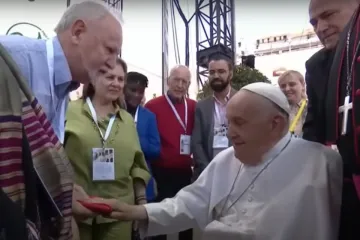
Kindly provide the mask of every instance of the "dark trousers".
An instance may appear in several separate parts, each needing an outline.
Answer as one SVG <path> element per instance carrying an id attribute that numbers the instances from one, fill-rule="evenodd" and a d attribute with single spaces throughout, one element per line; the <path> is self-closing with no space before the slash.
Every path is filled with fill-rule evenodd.
<path id="1" fill-rule="evenodd" d="M 343 187 L 341 213 L 340 223 L 339 240 L 360 240 L 360 200 L 359 200 L 356 192 L 355 187 L 351 181 L 344 181 Z"/>
<path id="2" fill-rule="evenodd" d="M 168 169 L 153 167 L 152 172 L 157 184 L 158 194 L 156 201 L 159 202 L 166 198 L 170 198 L 175 196 L 179 190 L 190 184 L 191 184 L 192 172 L 190 168 L 187 170 Z M 179 233 L 179 240 L 192 240 L 193 233 L 192 229 L 190 229 Z M 161 235 L 150 238 L 153 240 L 166 240 L 166 235 Z"/>

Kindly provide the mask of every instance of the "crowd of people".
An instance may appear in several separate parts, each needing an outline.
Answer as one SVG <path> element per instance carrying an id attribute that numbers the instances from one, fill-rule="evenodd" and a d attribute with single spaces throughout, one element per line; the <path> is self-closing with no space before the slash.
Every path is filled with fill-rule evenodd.
<path id="1" fill-rule="evenodd" d="M 166 239 L 166 234 L 178 234 L 178 240 L 192 240 L 194 228 L 201 228 L 202 239 L 315 240 L 360 240 L 358 221 L 360 214 L 360 177 L 359 134 L 360 116 L 357 110 L 360 94 L 358 40 L 360 21 L 358 0 L 311 0 L 309 7 L 310 22 L 324 47 L 306 62 L 306 76 L 295 70 L 287 70 L 278 78 L 278 86 L 260 82 L 249 84 L 238 90 L 232 87 L 234 63 L 221 55 L 212 55 L 208 61 L 209 83 L 214 94 L 198 102 L 186 97 L 192 78 L 187 66 L 177 65 L 171 69 L 167 80 L 168 90 L 165 94 L 144 103 L 145 91 L 149 84 L 148 77 L 138 72 L 128 72 L 126 61 L 119 57 L 122 46 L 123 37 L 120 13 L 99 1 L 85 1 L 69 6 L 55 28 L 56 36 L 45 41 L 18 36 L 0 36 L 0 239 L 35 240 L 45 239 L 74 240 L 135 240 L 150 236 L 152 240 Z M 83 97 L 74 101 L 69 101 L 69 93 L 80 86 L 84 84 Z"/>

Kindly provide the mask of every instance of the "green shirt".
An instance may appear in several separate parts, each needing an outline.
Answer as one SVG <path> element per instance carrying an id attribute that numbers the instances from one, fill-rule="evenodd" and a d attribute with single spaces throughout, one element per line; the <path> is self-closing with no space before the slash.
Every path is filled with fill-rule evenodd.
<path id="1" fill-rule="evenodd" d="M 116 118 L 108 138 L 105 144 L 105 148 L 114 148 L 115 181 L 92 181 L 92 148 L 102 148 L 102 139 L 98 129 L 94 122 L 89 108 L 87 104 L 82 98 L 78 100 L 69 103 L 69 105 L 66 119 L 65 138 L 64 146 L 75 173 L 75 182 L 82 187 L 91 196 L 96 196 L 104 198 L 114 198 L 126 203 L 135 204 L 133 181 L 134 178 L 140 178 L 147 184 L 150 178 L 150 176 L 144 156 L 141 149 L 134 120 L 131 115 L 124 110 L 119 108 L 116 112 Z M 97 121 L 104 135 L 108 125 L 110 117 Z M 109 222 L 113 220 L 98 217 L 96 222 Z"/>

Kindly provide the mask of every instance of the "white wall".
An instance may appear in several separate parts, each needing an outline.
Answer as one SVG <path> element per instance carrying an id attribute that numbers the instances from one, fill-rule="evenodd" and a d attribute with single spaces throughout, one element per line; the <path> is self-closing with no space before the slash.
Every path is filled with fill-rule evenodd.
<path id="1" fill-rule="evenodd" d="M 285 68 L 288 70 L 294 70 L 298 71 L 304 75 L 305 73 L 305 62 L 315 53 L 322 48 L 314 48 L 300 51 L 288 52 L 277 55 L 257 56 L 255 60 L 255 67 L 261 72 L 265 75 L 275 84 L 277 83 L 277 77 L 273 77 L 273 71 L 281 67 Z"/>

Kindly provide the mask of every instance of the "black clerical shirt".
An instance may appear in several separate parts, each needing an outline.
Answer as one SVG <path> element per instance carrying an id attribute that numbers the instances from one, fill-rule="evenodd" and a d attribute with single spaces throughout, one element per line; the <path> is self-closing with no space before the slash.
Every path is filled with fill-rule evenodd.
<path id="1" fill-rule="evenodd" d="M 343 117 L 343 113 L 340 113 L 339 116 L 338 127 L 339 137 L 337 141 L 337 146 L 340 153 L 343 159 L 344 165 L 344 178 L 352 178 L 352 173 L 359 173 L 357 168 L 355 152 L 354 145 L 354 130 L 352 122 L 353 118 L 353 110 L 349 110 L 348 117 L 347 128 L 347 132 L 345 136 L 341 135 L 341 131 L 343 122 L 342 123 Z M 340 80 L 339 106 L 343 106 L 346 93 L 346 83 L 347 85 L 345 62 L 344 60 L 343 69 Z M 350 93 L 350 102 L 352 102 L 352 97 Z"/>
<path id="2" fill-rule="evenodd" d="M 354 133 L 355 131 L 353 121 L 353 115 L 355 110 L 354 108 L 348 111 L 347 134 L 344 136 L 341 135 L 341 130 L 343 122 L 343 113 L 339 114 L 338 119 L 339 119 L 337 128 L 339 132 L 339 137 L 337 141 L 337 145 L 344 162 L 344 177 L 351 177 L 353 173 L 359 174 L 360 167 L 357 163 L 356 158 L 354 139 Z M 346 93 L 348 71 L 352 65 L 353 57 L 355 53 L 356 47 L 356 39 L 358 38 L 358 34 L 357 30 L 358 21 L 350 21 L 347 28 L 343 31 L 343 40 L 340 44 L 339 48 L 343 47 L 342 48 L 343 52 L 343 57 L 340 75 L 339 90 L 338 97 L 339 95 L 339 106 L 336 107 L 343 106 Z M 352 89 L 357 86 L 352 82 L 355 81 L 354 76 L 359 79 L 357 70 L 356 65 L 358 64 L 356 58 L 355 61 L 352 72 L 352 79 L 350 83 L 351 88 L 350 95 L 350 102 L 353 102 L 353 90 L 356 91 L 356 89 Z M 347 36 L 349 31 L 352 31 L 349 43 L 349 49 L 347 49 Z"/>

